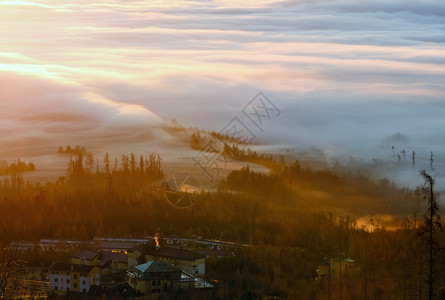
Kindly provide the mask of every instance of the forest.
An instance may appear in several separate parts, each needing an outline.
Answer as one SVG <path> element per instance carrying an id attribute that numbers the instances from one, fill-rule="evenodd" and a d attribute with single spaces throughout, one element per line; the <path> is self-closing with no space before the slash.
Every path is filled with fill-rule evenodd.
<path id="1" fill-rule="evenodd" d="M 152 235 L 159 230 L 169 236 L 216 238 L 250 245 L 239 250 L 234 257 L 208 259 L 206 277 L 217 285 L 215 289 L 205 294 L 195 295 L 198 299 L 427 299 L 430 278 L 429 273 L 428 220 L 438 223 L 438 219 L 428 219 L 429 208 L 422 177 L 419 173 L 419 189 L 400 188 L 386 179 L 374 180 L 356 172 L 343 172 L 336 169 L 315 170 L 302 166 L 298 161 L 286 162 L 282 157 L 276 160 L 270 156 L 258 156 L 273 166 L 268 174 L 254 172 L 248 166 L 231 172 L 219 185 L 217 190 L 201 190 L 197 204 L 187 209 L 175 209 L 164 199 L 163 188 L 165 181 L 160 154 L 154 152 L 140 155 L 132 153 L 113 158 L 107 153 L 100 159 L 87 152 L 71 156 L 67 162 L 66 176 L 61 176 L 58 181 L 44 184 L 21 181 L 16 182 L 5 176 L 0 183 L 0 241 L 3 247 L 13 240 L 35 241 L 47 237 L 90 240 L 95 236 L 140 237 Z M 318 264 L 332 257 L 353 258 L 361 269 L 360 275 L 346 276 L 341 280 L 316 277 Z M 442 231 L 434 230 L 433 291 L 436 296 L 440 295 L 445 273 L 444 254 L 440 247 L 445 242 Z M 46 267 L 49 261 L 38 253 L 28 255 L 28 265 Z M 384 214 L 393 215 L 393 223 L 389 229 L 378 217 Z M 358 218 L 369 218 L 369 226 L 358 223 Z"/>

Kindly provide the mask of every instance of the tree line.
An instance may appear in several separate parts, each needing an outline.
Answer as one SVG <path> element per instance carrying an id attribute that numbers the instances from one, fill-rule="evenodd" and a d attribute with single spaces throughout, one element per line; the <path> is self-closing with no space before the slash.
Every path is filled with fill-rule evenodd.
<path id="1" fill-rule="evenodd" d="M 69 146 L 71 145 L 67 145 L 64 149 L 63 146 L 60 146 L 57 151 L 57 154 L 62 154 L 77 155 L 79 154 L 86 155 L 87 152 L 85 147 L 84 146 L 80 147 L 81 146 L 77 145 L 74 147 Z"/>
<path id="2" fill-rule="evenodd" d="M 141 155 L 137 156 L 135 153 L 125 154 L 121 154 L 120 159 L 115 156 L 113 160 L 107 151 L 102 159 L 95 158 L 91 152 L 87 152 L 85 156 L 79 152 L 75 158 L 70 157 L 67 166 L 66 173 L 68 180 L 71 184 L 81 185 L 92 180 L 101 181 L 107 180 L 110 181 L 115 180 L 119 181 L 121 185 L 130 185 L 134 188 L 142 184 L 151 183 L 164 177 L 164 175 L 161 164 L 162 160 L 159 154 L 154 151 L 145 156 Z M 64 176 L 61 180 L 65 180 Z"/>

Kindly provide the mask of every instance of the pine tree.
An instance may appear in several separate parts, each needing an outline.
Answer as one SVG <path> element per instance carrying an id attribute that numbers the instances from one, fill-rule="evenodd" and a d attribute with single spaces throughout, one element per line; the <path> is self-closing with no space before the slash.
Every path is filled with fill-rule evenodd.
<path id="1" fill-rule="evenodd" d="M 145 173 L 145 169 L 144 158 L 141 154 L 140 156 L 139 165 L 139 170 L 141 174 L 144 174 Z"/>
<path id="2" fill-rule="evenodd" d="M 132 151 L 130 154 L 130 165 L 131 173 L 134 174 L 135 174 L 136 168 L 136 160 L 135 155 Z"/>
<path id="3" fill-rule="evenodd" d="M 426 172 L 426 170 L 422 170 L 420 173 L 425 180 L 424 184 L 422 188 L 423 195 L 423 199 L 428 202 L 428 215 L 425 216 L 425 221 L 423 231 L 425 235 L 425 239 L 428 244 L 429 263 L 428 282 L 428 299 L 431 300 L 433 299 L 434 289 L 434 251 L 437 247 L 437 240 L 435 234 L 441 227 L 438 203 L 436 199 L 436 194 L 434 190 L 435 181 L 431 175 Z"/>
<path id="4" fill-rule="evenodd" d="M 105 169 L 105 173 L 108 175 L 110 172 L 110 167 L 109 154 L 110 153 L 106 152 L 104 158 Z"/>
<path id="5" fill-rule="evenodd" d="M 92 153 L 90 152 L 88 152 L 86 156 L 85 165 L 86 163 L 87 168 L 88 168 L 90 173 L 92 173 L 92 170 L 94 166 L 94 157 Z"/>
<path id="6" fill-rule="evenodd" d="M 121 163 L 122 167 L 122 171 L 125 172 L 129 172 L 129 157 L 127 156 L 128 155 L 122 154 Z"/>

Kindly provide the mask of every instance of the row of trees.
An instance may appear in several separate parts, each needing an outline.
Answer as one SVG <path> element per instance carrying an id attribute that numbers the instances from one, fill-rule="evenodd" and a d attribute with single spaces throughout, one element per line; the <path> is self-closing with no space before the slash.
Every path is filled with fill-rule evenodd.
<path id="1" fill-rule="evenodd" d="M 161 164 L 162 160 L 159 154 L 153 152 L 146 156 L 141 155 L 138 157 L 132 152 L 129 154 L 122 154 L 119 160 L 116 156 L 112 161 L 108 152 L 107 152 L 100 163 L 90 151 L 84 156 L 80 153 L 74 158 L 72 157 L 68 160 L 66 173 L 69 181 L 74 184 L 82 183 L 86 180 L 92 180 L 92 177 L 99 181 L 107 179 L 110 180 L 113 178 L 125 181 L 120 182 L 125 185 L 131 179 L 133 187 L 136 182 L 152 182 L 159 179 L 163 179 L 164 175 Z"/>
<path id="2" fill-rule="evenodd" d="M 58 154 L 63 154 L 76 155 L 80 154 L 82 155 L 86 155 L 87 152 L 85 147 L 84 146 L 80 147 L 81 146 L 77 145 L 74 147 L 69 146 L 71 145 L 67 145 L 65 149 L 61 146 L 58 148 L 57 153 Z"/>
<path id="3" fill-rule="evenodd" d="M 243 145 L 243 146 L 247 145 L 247 141 L 240 138 L 223 134 L 218 132 L 212 131 L 201 130 L 197 128 L 192 128 L 192 133 L 190 136 L 190 147 L 195 150 L 211 152 L 219 152 L 223 151 L 223 144 L 237 145 L 239 146 Z"/>
<path id="4" fill-rule="evenodd" d="M 11 163 L 8 163 L 8 161 L 4 160 L 1 162 L 0 167 L 0 175 L 7 175 L 26 172 L 31 172 L 36 170 L 35 166 L 32 162 L 26 163 L 26 162 L 19 159 Z"/>
<path id="5" fill-rule="evenodd" d="M 263 153 L 259 154 L 255 151 L 248 147 L 241 147 L 236 144 L 229 144 L 225 143 L 223 148 L 222 155 L 230 159 L 232 159 L 245 162 L 249 162 L 257 164 L 263 165 L 271 169 L 275 169 L 281 165 L 285 165 L 284 156 L 281 155 L 278 161 L 275 160 L 272 155 Z"/>

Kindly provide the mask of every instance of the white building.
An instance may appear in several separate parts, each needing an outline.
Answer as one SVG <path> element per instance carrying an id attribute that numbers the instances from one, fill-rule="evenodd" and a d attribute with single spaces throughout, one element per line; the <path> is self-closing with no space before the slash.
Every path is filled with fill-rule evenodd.
<path id="1" fill-rule="evenodd" d="M 100 270 L 98 267 L 90 265 L 83 265 L 59 263 L 53 263 L 49 269 L 49 282 L 50 290 L 55 292 L 60 295 L 63 295 L 70 291 L 87 293 L 92 285 L 99 285 L 100 281 Z"/>

